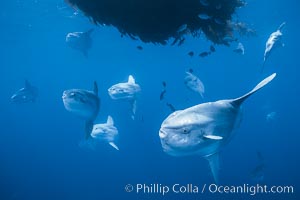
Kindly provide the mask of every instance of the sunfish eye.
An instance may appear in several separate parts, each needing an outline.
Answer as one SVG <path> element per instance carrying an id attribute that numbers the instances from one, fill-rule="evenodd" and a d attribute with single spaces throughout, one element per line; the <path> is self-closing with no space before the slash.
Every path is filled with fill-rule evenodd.
<path id="1" fill-rule="evenodd" d="M 186 129 L 188 128 L 183 128 L 182 133 L 185 134 L 189 134 L 190 130 Z"/>
<path id="2" fill-rule="evenodd" d="M 73 92 L 72 91 L 69 95 L 72 97 L 76 96 L 77 95 Z"/>
<path id="3" fill-rule="evenodd" d="M 118 92 L 124 92 L 124 89 L 118 89 Z"/>

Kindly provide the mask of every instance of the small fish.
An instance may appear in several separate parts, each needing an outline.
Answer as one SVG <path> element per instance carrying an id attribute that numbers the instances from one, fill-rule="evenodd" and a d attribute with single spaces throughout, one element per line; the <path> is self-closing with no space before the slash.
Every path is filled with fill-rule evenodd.
<path id="1" fill-rule="evenodd" d="M 215 52 L 216 50 L 214 46 L 212 44 L 210 47 L 210 52 Z"/>
<path id="2" fill-rule="evenodd" d="M 166 104 L 170 109 L 172 112 L 176 111 L 175 107 L 171 104 L 170 103 L 166 103 Z"/>
<path id="3" fill-rule="evenodd" d="M 189 70 L 190 73 L 193 73 L 194 71 L 191 67 Z"/>
<path id="4" fill-rule="evenodd" d="M 191 51 L 187 54 L 191 57 L 195 56 L 194 55 L 194 52 L 192 51 Z"/>
<path id="5" fill-rule="evenodd" d="M 132 116 L 133 120 L 136 112 L 136 100 L 138 95 L 141 91 L 141 89 L 139 85 L 135 83 L 135 80 L 131 74 L 128 78 L 128 81 L 124 83 L 119 83 L 112 86 L 108 89 L 108 92 L 111 98 L 115 100 L 122 100 L 129 101 L 132 105 Z"/>
<path id="6" fill-rule="evenodd" d="M 139 50 L 143 50 L 143 47 L 141 46 L 137 46 L 138 51 Z"/>
<path id="7" fill-rule="evenodd" d="M 186 31 L 187 29 L 187 24 L 184 24 L 182 25 L 178 28 L 177 33 L 182 33 Z"/>
<path id="8" fill-rule="evenodd" d="M 14 94 L 13 94 L 11 98 L 10 97 L 11 102 L 20 104 L 22 103 L 35 102 L 37 98 L 38 94 L 38 89 L 30 84 L 28 80 L 25 80 L 25 86 L 19 90 Z"/>
<path id="9" fill-rule="evenodd" d="M 198 55 L 201 57 L 208 57 L 206 56 L 210 55 L 210 52 L 203 52 Z"/>
<path id="10" fill-rule="evenodd" d="M 86 139 L 89 139 L 93 128 L 93 122 L 96 118 L 100 109 L 100 99 L 98 96 L 98 87 L 96 82 L 94 82 L 94 87 L 93 91 L 89 91 L 84 89 L 75 89 L 65 90 L 62 97 L 64 105 L 66 110 L 83 119 L 86 121 L 85 129 Z"/>
<path id="11" fill-rule="evenodd" d="M 204 6 L 206 7 L 210 5 L 209 4 L 208 0 L 200 0 L 199 2 Z"/>
<path id="12" fill-rule="evenodd" d="M 276 119 L 277 115 L 277 113 L 273 111 L 273 112 L 268 113 L 266 116 L 266 121 L 269 122 L 274 121 Z"/>
<path id="13" fill-rule="evenodd" d="M 118 146 L 115 143 L 115 141 L 118 135 L 118 129 L 114 126 L 114 122 L 112 117 L 108 115 L 107 122 L 103 124 L 95 124 L 93 127 L 92 134 L 91 132 L 91 137 L 98 140 L 103 140 L 107 142 L 114 148 L 117 150 L 119 150 Z"/>
<path id="14" fill-rule="evenodd" d="M 92 46 L 92 40 L 90 36 L 94 29 L 91 29 L 85 32 L 74 32 L 68 33 L 66 37 L 66 41 L 67 45 L 74 49 L 81 51 L 84 55 L 86 57 L 88 57 L 88 51 Z"/>
<path id="15" fill-rule="evenodd" d="M 178 46 L 180 46 L 184 43 L 185 39 L 186 38 L 181 38 L 179 41 Z"/>
<path id="16" fill-rule="evenodd" d="M 206 20 L 211 19 L 211 16 L 208 15 L 204 13 L 200 14 L 199 13 L 198 17 L 203 20 Z"/>
<path id="17" fill-rule="evenodd" d="M 265 172 L 264 173 L 265 167 L 264 159 L 263 157 L 261 153 L 261 152 L 258 151 L 257 153 L 258 163 L 254 169 L 250 172 L 250 175 L 251 179 L 255 181 L 255 182 L 259 182 L 260 183 L 264 180 L 264 176 Z"/>
<path id="18" fill-rule="evenodd" d="M 185 75 L 184 81 L 185 85 L 191 90 L 200 94 L 203 99 L 203 95 L 205 91 L 205 89 L 203 84 L 199 78 L 190 72 L 186 72 L 186 77 Z"/>
<path id="19" fill-rule="evenodd" d="M 166 92 L 166 83 L 164 80 L 162 83 L 164 89 L 163 90 L 160 95 L 160 100 L 163 100 Z"/>
<path id="20" fill-rule="evenodd" d="M 161 102 L 164 98 L 166 91 L 166 89 L 165 89 L 161 92 L 160 96 L 160 100 Z"/>
<path id="21" fill-rule="evenodd" d="M 245 54 L 245 50 L 243 44 L 239 42 L 236 48 L 236 49 L 233 50 L 233 52 L 238 53 L 244 55 Z"/>

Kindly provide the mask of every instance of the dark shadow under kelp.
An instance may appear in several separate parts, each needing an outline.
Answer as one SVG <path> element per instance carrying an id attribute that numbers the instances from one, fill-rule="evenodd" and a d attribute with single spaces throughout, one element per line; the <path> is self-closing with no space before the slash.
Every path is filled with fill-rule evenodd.
<path id="1" fill-rule="evenodd" d="M 105 25 L 111 25 L 115 27 L 120 31 L 122 35 L 127 35 L 134 39 L 140 38 L 144 42 L 167 44 L 168 39 L 173 38 L 176 43 L 184 40 L 184 35 L 190 34 L 194 37 L 198 37 L 202 31 L 208 39 L 217 44 L 223 44 L 227 45 L 234 40 L 233 36 L 234 26 L 232 20 L 232 16 L 237 8 L 244 6 L 245 2 L 238 0 L 65 0 L 68 4 L 81 10 L 96 24 Z"/>

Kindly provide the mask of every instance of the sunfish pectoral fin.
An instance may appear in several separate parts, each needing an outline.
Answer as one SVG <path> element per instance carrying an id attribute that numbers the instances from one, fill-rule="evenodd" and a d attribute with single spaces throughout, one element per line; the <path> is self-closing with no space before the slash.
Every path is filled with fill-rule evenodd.
<path id="1" fill-rule="evenodd" d="M 206 135 L 202 136 L 208 139 L 217 140 L 221 140 L 224 138 L 222 136 L 210 135 Z"/>
<path id="2" fill-rule="evenodd" d="M 119 150 L 118 146 L 113 142 L 109 142 L 110 145 L 117 150 Z"/>
<path id="3" fill-rule="evenodd" d="M 240 106 L 243 102 L 246 99 L 260 89 L 266 85 L 274 79 L 276 75 L 276 73 L 273 73 L 273 74 L 269 76 L 263 80 L 252 89 L 251 91 L 244 95 L 240 97 L 233 100 L 233 103 L 238 106 Z"/>
<path id="4" fill-rule="evenodd" d="M 220 168 L 219 157 L 219 153 L 215 153 L 215 154 L 210 155 L 205 158 L 208 160 L 211 171 L 214 179 L 217 184 L 219 181 L 219 172 Z"/>
<path id="5" fill-rule="evenodd" d="M 88 139 L 92 136 L 91 135 L 93 128 L 93 121 L 89 120 L 90 121 L 86 121 L 85 128 L 85 139 Z"/>

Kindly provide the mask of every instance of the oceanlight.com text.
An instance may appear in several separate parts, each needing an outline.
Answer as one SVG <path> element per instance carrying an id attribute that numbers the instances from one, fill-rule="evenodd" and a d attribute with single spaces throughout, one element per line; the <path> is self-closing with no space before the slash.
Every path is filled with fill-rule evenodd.
<path id="1" fill-rule="evenodd" d="M 294 194 L 294 186 L 274 186 L 262 185 L 258 184 L 254 185 L 245 184 L 241 185 L 234 185 L 228 186 L 230 185 L 206 184 L 201 185 L 191 184 L 179 184 L 177 183 L 172 185 L 153 183 L 155 184 L 148 184 L 142 183 L 144 184 L 127 184 L 125 187 L 125 191 L 129 193 L 130 192 L 138 194 L 155 194 L 166 195 L 171 193 L 176 194 L 202 194 L 206 193 L 217 194 L 247 194 L 252 196 L 258 194 Z"/>

